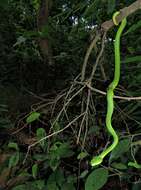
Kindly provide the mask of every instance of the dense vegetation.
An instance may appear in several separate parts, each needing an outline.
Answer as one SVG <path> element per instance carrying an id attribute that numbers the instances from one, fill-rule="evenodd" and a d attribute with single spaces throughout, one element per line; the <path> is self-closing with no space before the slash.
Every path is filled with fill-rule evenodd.
<path id="1" fill-rule="evenodd" d="M 11 190 L 23 190 L 27 189 L 44 190 L 92 190 L 125 189 L 140 190 L 141 186 L 141 110 L 141 63 L 141 13 L 139 9 L 128 16 L 126 29 L 121 39 L 121 79 L 115 94 L 121 98 L 115 100 L 115 108 L 112 123 L 119 137 L 119 144 L 104 160 L 101 166 L 91 167 L 90 162 L 93 156 L 97 155 L 103 150 L 112 142 L 112 138 L 107 132 L 105 125 L 105 119 L 107 108 L 105 95 L 107 87 L 113 78 L 114 66 L 114 40 L 118 26 L 113 26 L 107 32 L 105 39 L 101 37 L 106 34 L 101 30 L 102 23 L 111 19 L 114 12 L 129 6 L 136 0 L 121 1 L 109 0 L 7 0 L 0 0 L 0 75 L 0 189 Z M 139 97 L 131 101 L 130 97 Z M 88 49 L 93 43 L 93 49 Z M 97 38 L 96 44 L 92 42 Z"/>

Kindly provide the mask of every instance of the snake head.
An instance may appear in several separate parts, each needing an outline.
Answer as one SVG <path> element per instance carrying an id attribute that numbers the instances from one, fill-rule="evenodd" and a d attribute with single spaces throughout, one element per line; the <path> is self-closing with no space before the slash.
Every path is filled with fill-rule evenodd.
<path id="1" fill-rule="evenodd" d="M 98 156 L 94 157 L 91 161 L 91 166 L 96 166 L 102 163 L 103 159 L 101 156 Z"/>

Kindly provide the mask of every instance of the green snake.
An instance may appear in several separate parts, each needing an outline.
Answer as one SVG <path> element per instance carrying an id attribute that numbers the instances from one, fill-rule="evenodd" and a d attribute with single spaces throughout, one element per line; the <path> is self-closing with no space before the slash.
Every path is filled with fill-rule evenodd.
<path id="1" fill-rule="evenodd" d="M 115 65 L 114 78 L 110 85 L 108 86 L 107 93 L 107 107 L 106 122 L 106 126 L 108 131 L 111 135 L 113 138 L 113 143 L 107 148 L 98 156 L 94 157 L 91 161 L 91 165 L 94 166 L 98 165 L 102 163 L 105 156 L 111 152 L 117 145 L 119 140 L 118 136 L 112 126 L 111 122 L 114 109 L 114 103 L 113 99 L 114 95 L 114 90 L 117 86 L 119 82 L 120 76 L 120 38 L 123 31 L 127 23 L 126 18 L 124 18 L 121 23 L 116 34 L 114 45 L 115 57 Z M 116 12 L 113 16 L 113 21 L 115 25 L 118 25 L 115 18 L 119 13 L 120 12 Z"/>

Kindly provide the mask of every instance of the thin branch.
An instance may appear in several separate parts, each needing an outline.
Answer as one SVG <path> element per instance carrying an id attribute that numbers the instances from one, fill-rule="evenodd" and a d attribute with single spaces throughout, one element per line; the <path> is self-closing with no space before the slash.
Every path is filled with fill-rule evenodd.
<path id="1" fill-rule="evenodd" d="M 76 145 L 77 143 L 78 145 L 80 137 L 83 125 L 84 121 L 86 120 L 88 115 L 88 111 L 90 100 L 90 94 L 91 92 L 89 88 L 88 90 L 88 94 L 86 108 L 84 113 L 85 113 L 81 122 L 80 127 L 78 134 Z"/>
<path id="2" fill-rule="evenodd" d="M 45 140 L 49 138 L 62 132 L 68 128 L 81 117 L 86 113 L 83 113 L 81 114 L 75 118 L 70 122 L 69 121 L 68 126 L 67 124 L 64 128 L 52 133 L 53 134 L 49 134 L 49 135 L 44 137 L 38 141 L 37 141 L 34 143 L 28 146 L 28 151 L 27 152 L 24 160 L 23 163 L 24 164 L 27 159 L 29 153 L 31 148 L 35 146 Z"/>
<path id="3" fill-rule="evenodd" d="M 52 127 L 53 127 L 55 123 L 59 120 L 60 117 L 67 105 L 69 105 L 69 104 L 72 100 L 72 99 L 78 95 L 85 87 L 84 85 L 83 87 L 78 90 L 72 97 L 68 99 L 66 103 L 64 105 L 60 112 L 58 114 L 55 120 L 52 125 Z"/>
<path id="4" fill-rule="evenodd" d="M 85 131 L 83 140 L 82 145 L 82 149 L 80 150 L 83 150 L 85 145 L 87 135 L 88 131 L 88 126 L 89 120 L 88 116 L 89 112 L 89 107 L 90 103 L 91 93 L 90 89 L 88 89 L 88 95 L 87 99 L 86 112 L 85 125 Z"/>
<path id="5" fill-rule="evenodd" d="M 103 53 L 105 45 L 105 40 L 107 32 L 104 32 L 102 39 L 102 42 L 101 49 L 97 57 L 95 64 L 94 64 L 92 72 L 89 80 L 91 81 L 89 82 L 91 82 L 95 73 L 97 67 L 100 59 Z"/>
<path id="6" fill-rule="evenodd" d="M 134 100 L 141 100 L 141 96 L 137 97 L 130 97 L 118 96 L 114 95 L 114 98 L 117 99 L 125 100 L 129 101 Z M 93 91 L 101 94 L 103 95 L 106 95 L 107 93 L 98 89 L 92 87 L 88 84 L 85 85 Z"/>
<path id="7" fill-rule="evenodd" d="M 95 38 L 94 38 L 89 47 L 87 50 L 84 60 L 81 74 L 81 80 L 82 82 L 85 78 L 85 74 L 88 60 L 93 48 L 94 48 L 94 45 L 95 47 L 98 40 L 99 40 L 101 35 L 100 34 L 99 32 L 98 34 L 96 34 Z"/>

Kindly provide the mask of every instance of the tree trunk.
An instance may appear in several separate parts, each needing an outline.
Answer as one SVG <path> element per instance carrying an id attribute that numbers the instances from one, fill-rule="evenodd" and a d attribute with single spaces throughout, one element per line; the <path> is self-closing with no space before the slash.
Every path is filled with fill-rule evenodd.
<path id="1" fill-rule="evenodd" d="M 37 20 L 38 30 L 40 32 L 42 32 L 43 27 L 45 27 L 48 23 L 48 19 L 52 5 L 52 0 L 41 0 L 38 16 Z M 46 38 L 42 38 L 40 39 L 39 40 L 39 46 L 45 63 L 50 64 L 48 65 L 53 65 L 52 55 L 52 51 L 51 44 L 49 41 L 50 40 Z"/>

